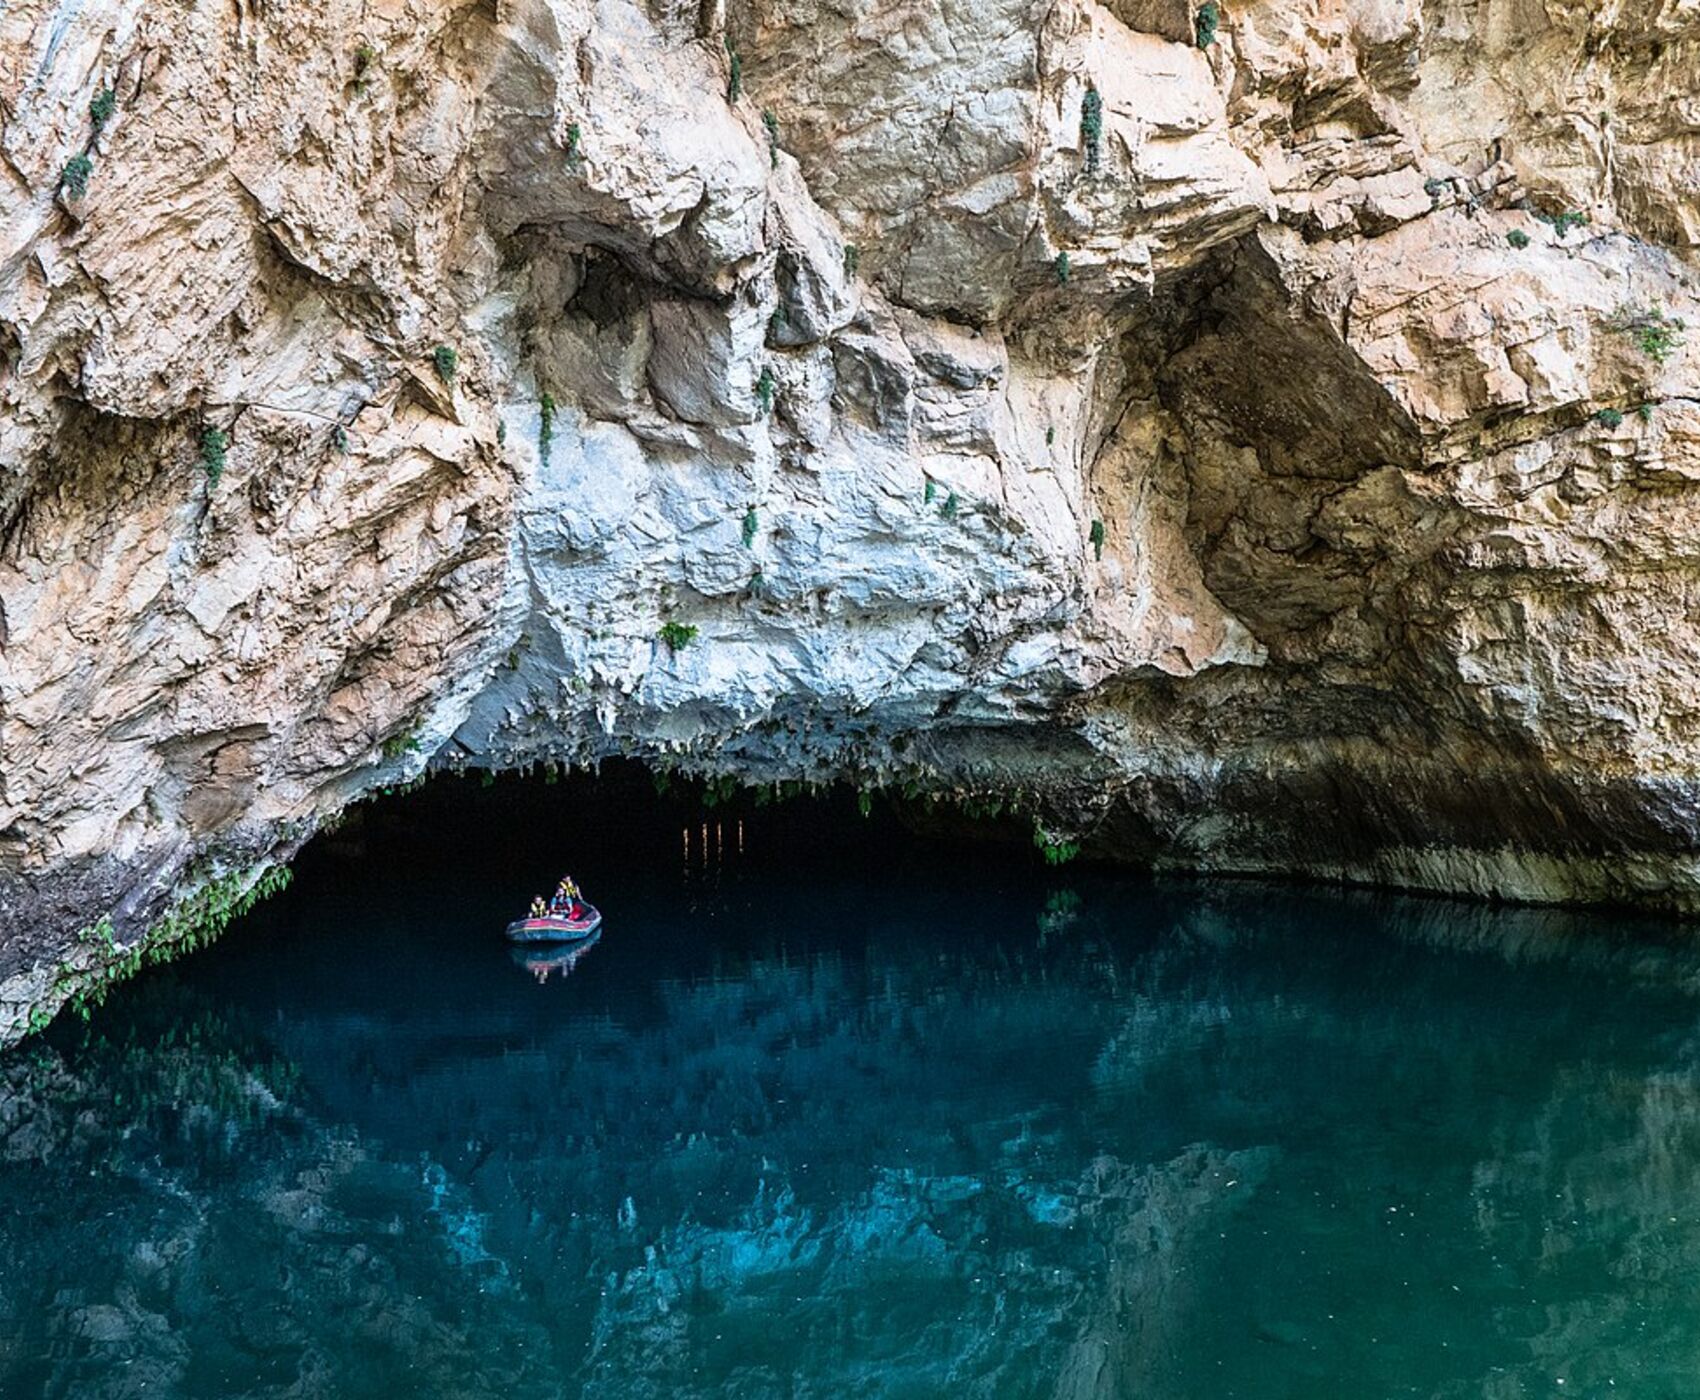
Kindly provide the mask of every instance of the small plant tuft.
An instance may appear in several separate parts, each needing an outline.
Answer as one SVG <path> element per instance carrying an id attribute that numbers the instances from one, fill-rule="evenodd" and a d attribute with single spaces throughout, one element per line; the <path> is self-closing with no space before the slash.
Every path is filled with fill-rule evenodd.
<path id="1" fill-rule="evenodd" d="M 451 346 L 443 344 L 437 346 L 432 353 L 432 362 L 436 373 L 445 386 L 452 388 L 458 368 L 458 352 Z"/>
<path id="2" fill-rule="evenodd" d="M 61 188 L 68 198 L 80 201 L 87 193 L 88 184 L 93 172 L 93 164 L 87 153 L 79 153 L 71 158 L 64 167 L 61 176 Z"/>
<path id="3" fill-rule="evenodd" d="M 742 522 L 742 545 L 747 549 L 752 547 L 759 529 L 759 521 L 757 508 L 752 504 L 747 510 Z"/>
<path id="4" fill-rule="evenodd" d="M 1654 415 L 1654 405 L 1650 402 L 1644 402 L 1636 408 L 1637 415 L 1643 423 L 1650 423 Z"/>
<path id="5" fill-rule="evenodd" d="M 771 169 L 777 169 L 777 159 L 779 135 L 779 126 L 777 117 L 770 108 L 764 108 L 762 112 L 762 121 L 767 135 Z"/>
<path id="6" fill-rule="evenodd" d="M 1094 551 L 1096 561 L 1101 561 L 1102 557 L 1106 534 L 1104 525 L 1101 519 L 1094 518 L 1091 523 L 1089 534 L 1089 539 Z"/>
<path id="7" fill-rule="evenodd" d="M 698 636 L 699 630 L 695 625 L 682 624 L 674 620 L 667 620 L 659 629 L 657 636 L 668 648 L 671 653 L 675 654 L 692 643 Z"/>
<path id="8" fill-rule="evenodd" d="M 354 78 L 357 91 L 364 91 L 367 83 L 368 76 L 378 57 L 377 52 L 373 46 L 367 43 L 362 43 L 354 50 Z"/>
<path id="9" fill-rule="evenodd" d="M 924 492 L 924 503 L 929 505 L 933 503 L 936 497 L 936 483 L 929 478 L 925 483 Z"/>
<path id="10" fill-rule="evenodd" d="M 942 518 L 949 519 L 956 518 L 959 508 L 958 498 L 953 489 L 948 494 L 939 511 Z"/>
<path id="11" fill-rule="evenodd" d="M 1089 86 L 1082 100 L 1080 124 L 1080 137 L 1084 154 L 1084 168 L 1089 174 L 1099 170 L 1102 132 L 1102 99 L 1095 87 Z"/>
<path id="12" fill-rule="evenodd" d="M 1508 232 L 1507 241 L 1511 247 L 1518 250 L 1526 249 L 1530 244 L 1530 239 L 1527 233 L 1519 229 Z"/>
<path id="13" fill-rule="evenodd" d="M 1595 416 L 1597 422 L 1606 429 L 1614 430 L 1620 427 L 1624 421 L 1624 414 L 1616 409 L 1607 408 L 1599 411 Z"/>
<path id="14" fill-rule="evenodd" d="M 770 367 L 764 365 L 756 385 L 756 394 L 761 406 L 761 410 L 764 415 L 771 413 L 774 401 L 775 381 Z"/>
<path id="15" fill-rule="evenodd" d="M 1059 285 L 1065 286 L 1069 284 L 1072 271 L 1070 257 L 1066 250 L 1058 254 L 1053 265 L 1056 278 Z"/>
<path id="16" fill-rule="evenodd" d="M 846 277 L 853 278 L 857 275 L 859 264 L 859 249 L 857 245 L 849 244 L 844 247 L 843 267 Z"/>
<path id="17" fill-rule="evenodd" d="M 1195 13 L 1195 37 L 1197 45 L 1200 49 L 1207 49 L 1215 43 L 1221 22 L 1221 12 L 1215 0 L 1206 0 Z"/>
<path id="18" fill-rule="evenodd" d="M 1047 446 L 1052 446 L 1055 442 L 1056 431 L 1054 426 L 1048 426 L 1046 432 L 1045 441 Z"/>
<path id="19" fill-rule="evenodd" d="M 339 454 L 346 454 L 349 449 L 349 439 L 345 428 L 338 423 L 331 429 L 331 441 L 334 448 Z"/>
<path id="20" fill-rule="evenodd" d="M 230 440 L 226 433 L 215 427 L 207 427 L 202 433 L 200 443 L 201 452 L 200 459 L 210 487 L 216 489 L 227 464 L 227 451 Z"/>
<path id="21" fill-rule="evenodd" d="M 553 426 L 556 414 L 556 404 L 549 392 L 545 391 L 540 395 L 539 454 L 546 461 L 548 457 L 553 437 Z"/>
<path id="22" fill-rule="evenodd" d="M 565 155 L 569 164 L 575 163 L 580 155 L 580 148 L 582 136 L 581 125 L 577 122 L 571 122 L 567 129 Z"/>
<path id="23" fill-rule="evenodd" d="M 743 89 L 741 56 L 730 44 L 729 39 L 727 45 L 730 61 L 730 72 L 727 93 L 727 103 L 735 103 L 740 99 Z"/>
<path id="24" fill-rule="evenodd" d="M 104 88 L 92 99 L 89 110 L 93 129 L 97 135 L 116 113 L 117 101 L 115 93 L 111 88 Z"/>

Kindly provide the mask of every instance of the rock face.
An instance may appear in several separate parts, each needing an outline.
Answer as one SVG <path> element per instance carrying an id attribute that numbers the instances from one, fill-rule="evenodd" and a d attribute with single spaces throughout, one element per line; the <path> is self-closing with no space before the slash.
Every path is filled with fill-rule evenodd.
<path id="1" fill-rule="evenodd" d="M 141 943 L 176 891 L 254 877 L 352 799 L 436 765 L 504 766 L 628 754 L 754 780 L 837 777 L 1024 799 L 1048 829 L 1104 854 L 1214 870 L 1280 870 L 1539 899 L 1622 899 L 1700 909 L 1700 636 L 1687 620 L 1700 598 L 1700 412 L 1687 345 L 1700 184 L 1690 110 L 1700 17 L 1666 1 L 1241 0 L 1237 3 L 821 0 L 387 0 L 383 5 L 17 0 L 0 21 L 0 1041 Z"/>

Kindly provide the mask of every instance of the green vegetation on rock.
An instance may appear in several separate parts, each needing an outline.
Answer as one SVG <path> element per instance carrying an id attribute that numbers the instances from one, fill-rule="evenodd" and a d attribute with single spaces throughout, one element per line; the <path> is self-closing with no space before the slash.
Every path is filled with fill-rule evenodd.
<path id="1" fill-rule="evenodd" d="M 207 427 L 202 433 L 200 441 L 200 459 L 211 489 L 218 486 L 227 463 L 227 452 L 230 440 L 226 433 L 215 427 Z"/>
<path id="2" fill-rule="evenodd" d="M 1661 307 L 1649 306 L 1644 309 L 1622 307 L 1607 324 L 1609 330 L 1633 337 L 1640 351 L 1662 367 L 1682 346 L 1686 324 L 1683 319 L 1666 315 Z"/>
<path id="3" fill-rule="evenodd" d="M 1206 0 L 1195 13 L 1195 38 L 1198 48 L 1205 49 L 1213 45 L 1217 37 L 1221 20 L 1221 15 L 1219 7 L 1215 0 Z"/>
<path id="4" fill-rule="evenodd" d="M 1080 125 L 1080 137 L 1084 154 L 1084 169 L 1090 173 L 1099 169 L 1102 132 L 1102 99 L 1095 87 L 1089 87 L 1082 101 Z"/>
<path id="5" fill-rule="evenodd" d="M 682 624 L 672 619 L 662 623 L 657 636 L 668 648 L 670 652 L 675 654 L 692 643 L 699 634 L 699 629 L 694 625 Z"/>
<path id="6" fill-rule="evenodd" d="M 104 917 L 77 935 L 78 949 L 94 949 L 96 960 L 92 967 L 75 967 L 70 960 L 59 968 L 54 981 L 55 991 L 69 992 L 68 1005 L 85 1020 L 105 999 L 111 988 L 143 968 L 207 946 L 234 920 L 263 899 L 287 887 L 292 873 L 287 866 L 258 866 L 203 881 L 173 904 L 166 914 L 131 945 L 118 945 L 110 917 Z M 40 1007 L 30 1014 L 30 1030 L 40 1030 L 52 1016 Z"/>
<path id="7" fill-rule="evenodd" d="M 66 163 L 62 171 L 60 184 L 62 190 L 69 199 L 79 200 L 85 197 L 94 166 L 87 153 L 79 153 Z"/>

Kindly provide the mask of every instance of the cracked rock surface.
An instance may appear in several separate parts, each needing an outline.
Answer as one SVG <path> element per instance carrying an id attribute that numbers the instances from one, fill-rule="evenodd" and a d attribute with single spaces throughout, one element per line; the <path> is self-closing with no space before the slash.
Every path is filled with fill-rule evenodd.
<path id="1" fill-rule="evenodd" d="M 384 0 L 384 4 L 16 0 L 0 20 L 0 1041 L 75 991 L 97 917 L 131 948 L 179 890 L 280 859 L 351 800 L 437 764 L 499 767 L 630 754 L 755 781 L 836 778 L 1023 799 L 1091 852 L 1198 869 L 1308 873 L 1513 897 L 1700 907 L 1696 829 L 1700 424 L 1690 347 L 1700 183 L 1691 112 L 1700 18 L 1670 1 L 1235 0 L 1203 48 L 1190 5 L 1162 0 L 784 0 Z"/>

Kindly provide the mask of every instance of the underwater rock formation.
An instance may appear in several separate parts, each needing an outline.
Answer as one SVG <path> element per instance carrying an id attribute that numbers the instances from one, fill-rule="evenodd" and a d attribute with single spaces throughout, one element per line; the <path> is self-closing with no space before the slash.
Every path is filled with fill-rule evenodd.
<path id="1" fill-rule="evenodd" d="M 250 884 L 350 801 L 438 766 L 501 767 L 629 754 L 749 781 L 840 778 L 1023 803 L 1090 853 L 1190 868 L 1304 873 L 1525 898 L 1700 906 L 1695 779 L 1700 418 L 1686 343 L 1700 202 L 1687 107 L 1700 21 L 1657 0 L 1500 5 L 1453 0 L 987 3 L 494 0 L 154 6 L 22 0 L 0 22 L 0 1042 L 150 938 L 177 891 Z"/>

